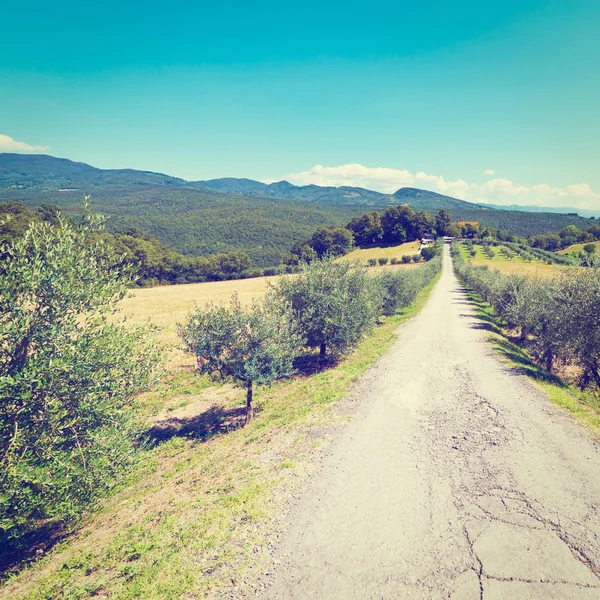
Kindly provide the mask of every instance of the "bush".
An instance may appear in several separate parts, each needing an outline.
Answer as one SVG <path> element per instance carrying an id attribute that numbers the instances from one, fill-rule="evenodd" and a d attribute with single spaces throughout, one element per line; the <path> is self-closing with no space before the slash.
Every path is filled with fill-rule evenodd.
<path id="1" fill-rule="evenodd" d="M 231 300 L 229 308 L 210 304 L 190 315 L 186 323 L 179 326 L 179 333 L 187 350 L 196 356 L 201 373 L 218 373 L 221 378 L 231 377 L 245 385 L 247 389 L 246 412 L 246 424 L 251 420 L 253 413 L 253 384 L 268 384 L 278 379 L 290 376 L 293 372 L 293 360 L 303 342 L 291 317 L 290 309 L 270 294 L 262 305 L 255 302 L 247 310 L 242 307 L 238 298 L 235 294 Z"/>
<path id="2" fill-rule="evenodd" d="M 382 257 L 378 258 L 378 264 L 381 266 L 387 265 L 389 261 L 390 260 L 386 257 Z"/>
<path id="3" fill-rule="evenodd" d="M 375 267 L 377 264 L 377 260 L 373 258 L 367 260 L 367 265 L 370 267 Z"/>
<path id="4" fill-rule="evenodd" d="M 402 258 L 402 262 L 405 264 L 407 264 L 411 262 L 412 260 L 411 256 L 409 255 L 403 255 Z"/>
<path id="5" fill-rule="evenodd" d="M 412 261 L 415 263 L 420 262 L 421 258 L 422 257 L 418 254 L 414 254 L 412 257 Z"/>
<path id="6" fill-rule="evenodd" d="M 556 363 L 577 365 L 581 371 L 580 383 L 583 388 L 592 385 L 600 387 L 600 286 L 600 270 L 595 268 L 583 269 L 563 268 L 556 278 L 528 278 L 502 275 L 497 271 L 491 271 L 486 267 L 472 267 L 463 262 L 457 250 L 453 248 L 456 270 L 461 279 L 490 304 L 505 321 L 508 326 L 520 329 L 521 341 L 529 347 L 535 359 L 550 372 L 554 371 Z"/>
<path id="7" fill-rule="evenodd" d="M 394 265 L 398 264 L 399 262 L 397 257 L 392 257 L 390 261 L 391 264 Z"/>
<path id="8" fill-rule="evenodd" d="M 440 253 L 441 248 L 439 244 L 427 246 L 421 249 L 421 254 L 422 258 L 426 261 L 430 260 Z"/>
<path id="9" fill-rule="evenodd" d="M 381 274 L 378 279 L 379 285 L 383 291 L 383 314 L 387 316 L 395 314 L 399 308 L 403 308 L 411 304 L 416 298 L 419 293 L 435 276 L 439 271 L 441 267 L 441 257 L 436 257 L 425 266 L 419 269 L 388 271 Z"/>
<path id="10" fill-rule="evenodd" d="M 66 520 L 77 516 L 85 506 L 112 488 L 135 459 L 133 444 L 138 432 L 131 407 L 133 397 L 150 383 L 161 354 L 148 327 L 126 327 L 114 317 L 118 301 L 123 298 L 133 277 L 131 267 L 118 267 L 120 260 L 101 242 L 94 242 L 93 231 L 101 226 L 101 219 L 92 217 L 80 229 L 58 216 L 58 224 L 36 223 L 14 245 L 1 249 L 5 257 L 0 275 L 0 491 L 0 539 L 18 538 L 44 519 Z"/>
<path id="11" fill-rule="evenodd" d="M 334 355 L 338 356 L 348 351 L 375 325 L 383 302 L 381 289 L 377 284 L 376 279 L 367 275 L 366 271 L 348 261 L 336 263 L 329 259 L 324 259 L 302 264 L 300 274 L 293 278 L 281 278 L 273 288 L 275 294 L 291 305 L 292 313 L 301 334 L 306 340 L 306 345 L 312 348 L 319 348 L 320 355 L 324 358 L 328 350 Z"/>

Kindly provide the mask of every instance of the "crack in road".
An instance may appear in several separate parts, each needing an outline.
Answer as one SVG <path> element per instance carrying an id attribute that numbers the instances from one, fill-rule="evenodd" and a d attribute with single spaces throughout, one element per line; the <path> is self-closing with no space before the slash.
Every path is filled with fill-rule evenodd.
<path id="1" fill-rule="evenodd" d="M 495 357 L 475 313 L 452 271 L 447 252 L 442 276 L 423 311 L 402 329 L 400 339 L 379 363 L 358 381 L 351 393 L 356 413 L 332 445 L 330 452 L 298 500 L 289 509 L 289 527 L 273 550 L 273 567 L 256 590 L 238 590 L 230 597 L 343 600 L 377 598 L 444 599 L 600 599 L 600 516 L 595 506 L 600 496 L 600 457 L 597 444 L 520 374 L 510 370 Z"/>

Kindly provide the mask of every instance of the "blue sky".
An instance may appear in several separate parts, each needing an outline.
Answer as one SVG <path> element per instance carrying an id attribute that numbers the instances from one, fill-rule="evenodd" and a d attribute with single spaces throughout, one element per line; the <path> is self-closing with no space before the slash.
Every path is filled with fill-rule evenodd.
<path id="1" fill-rule="evenodd" d="M 350 184 L 390 191 L 408 184 L 475 200 L 600 208 L 600 4 L 597 0 L 472 2 L 299 2 L 144 3 L 122 2 L 87 3 L 64 1 L 57 5 L 26 0 L 3 7 L 3 30 L 0 40 L 0 151 L 43 152 L 108 168 L 127 167 L 165 172 L 192 180 L 232 175 L 264 180 L 289 179 L 295 183 Z"/>

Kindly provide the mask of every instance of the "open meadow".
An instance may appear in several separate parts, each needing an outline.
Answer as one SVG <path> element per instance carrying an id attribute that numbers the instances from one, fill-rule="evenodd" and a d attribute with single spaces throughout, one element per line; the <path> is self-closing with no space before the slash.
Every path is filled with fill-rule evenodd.
<path id="1" fill-rule="evenodd" d="M 413 255 L 417 253 L 420 247 L 419 240 L 398 245 L 385 247 L 360 248 L 353 251 L 343 257 L 345 259 L 360 262 L 365 262 L 370 259 L 386 258 L 390 259 L 394 258 L 401 259 L 402 256 L 407 255 Z"/>
<path id="2" fill-rule="evenodd" d="M 247 306 L 254 300 L 261 300 L 268 289 L 269 282 L 275 282 L 279 276 L 271 276 L 236 280 L 162 286 L 132 290 L 130 295 L 122 301 L 121 306 L 124 315 L 134 324 L 149 322 L 161 329 L 160 340 L 170 344 L 178 342 L 177 323 L 182 322 L 188 314 L 198 306 L 202 307 L 208 302 L 227 303 L 236 291 L 242 304 Z M 376 273 L 388 270 L 420 268 L 424 263 L 414 263 L 371 267 L 370 272 Z M 373 248 L 366 251 L 376 257 L 376 251 L 387 252 L 393 250 L 400 251 L 401 246 L 386 248 Z M 362 250 L 358 250 L 343 258 L 351 257 Z M 412 243 L 401 247 L 416 246 Z M 361 257 L 361 261 L 367 258 Z"/>

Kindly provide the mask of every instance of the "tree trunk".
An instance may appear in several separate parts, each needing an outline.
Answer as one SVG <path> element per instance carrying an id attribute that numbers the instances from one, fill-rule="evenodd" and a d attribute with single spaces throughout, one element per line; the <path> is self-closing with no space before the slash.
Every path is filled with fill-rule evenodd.
<path id="1" fill-rule="evenodd" d="M 252 404 L 253 396 L 253 382 L 248 380 L 247 385 L 247 394 L 246 411 L 246 415 L 245 424 L 248 424 L 252 420 L 253 414 L 253 408 Z"/>
<path id="2" fill-rule="evenodd" d="M 550 373 L 552 373 L 553 367 L 553 354 L 552 352 L 548 350 L 545 355 L 546 370 Z"/>
<path id="3" fill-rule="evenodd" d="M 326 355 L 326 343 L 321 343 L 320 346 L 320 359 L 324 359 Z"/>
<path id="4" fill-rule="evenodd" d="M 521 329 L 520 341 L 524 343 L 527 339 L 527 331 L 526 327 L 522 326 Z"/>

